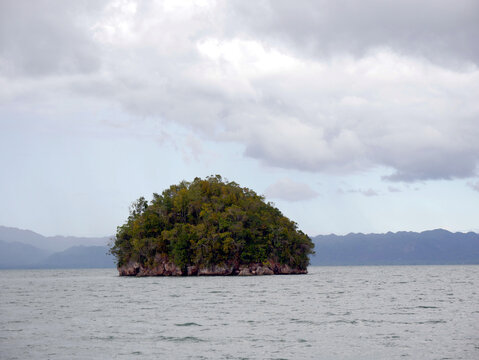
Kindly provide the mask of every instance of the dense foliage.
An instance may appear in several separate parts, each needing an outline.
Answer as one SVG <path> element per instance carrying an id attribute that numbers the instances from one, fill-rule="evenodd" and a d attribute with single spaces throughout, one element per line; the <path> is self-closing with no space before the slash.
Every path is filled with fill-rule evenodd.
<path id="1" fill-rule="evenodd" d="M 183 269 L 190 265 L 205 266 L 216 264 L 240 264 L 261 263 L 266 264 L 271 261 L 301 269 L 306 269 L 313 246 L 310 238 L 297 228 L 296 224 L 284 216 L 280 211 L 250 189 L 244 188 L 233 182 L 224 182 L 219 175 L 204 179 L 197 178 L 191 183 L 184 181 L 177 185 L 172 185 L 160 195 L 155 193 L 149 203 L 142 197 L 132 204 L 127 222 L 123 225 L 118 227 L 115 241 L 111 248 L 111 252 L 117 259 L 118 267 L 134 260 L 146 266 L 154 266 L 158 255 L 166 257 Z"/>

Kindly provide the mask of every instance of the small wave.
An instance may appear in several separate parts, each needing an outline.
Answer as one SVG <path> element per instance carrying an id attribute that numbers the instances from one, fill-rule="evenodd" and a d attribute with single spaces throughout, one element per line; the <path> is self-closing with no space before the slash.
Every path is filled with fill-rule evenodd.
<path id="1" fill-rule="evenodd" d="M 189 322 L 185 323 L 175 324 L 175 326 L 185 327 L 188 326 L 201 326 L 201 325 L 194 322 Z"/>
<path id="2" fill-rule="evenodd" d="M 330 323 L 338 323 L 353 324 L 357 324 L 357 321 L 355 320 L 350 320 L 352 321 L 346 320 L 340 319 L 342 320 L 338 320 L 329 322 Z"/>
<path id="3" fill-rule="evenodd" d="M 380 323 L 384 323 L 386 321 L 382 320 L 366 319 L 360 319 L 359 321 L 363 322 L 364 323 L 372 323 L 376 324 Z"/>
<path id="4" fill-rule="evenodd" d="M 157 339 L 159 340 L 175 342 L 180 342 L 178 343 L 185 342 L 191 342 L 195 343 L 201 342 L 205 341 L 197 337 L 191 336 L 181 337 L 161 336 Z"/>
<path id="5" fill-rule="evenodd" d="M 312 325 L 316 324 L 314 322 L 309 320 L 295 319 L 294 318 L 290 320 L 293 322 L 299 324 L 308 324 Z"/>
<path id="6" fill-rule="evenodd" d="M 325 315 L 330 316 L 347 316 L 351 315 L 351 312 L 349 311 L 345 311 L 347 312 L 339 313 L 326 312 Z"/>
<path id="7" fill-rule="evenodd" d="M 446 321 L 442 320 L 428 320 L 430 321 L 418 322 L 415 324 L 438 324 L 447 323 Z"/>
<path id="8" fill-rule="evenodd" d="M 99 336 L 92 336 L 91 335 L 90 340 L 98 340 L 107 341 L 111 341 L 115 339 L 115 337 L 110 335 L 110 336 L 103 337 Z"/>
<path id="9" fill-rule="evenodd" d="M 439 307 L 433 306 L 417 306 L 417 308 L 428 309 L 436 309 Z"/>

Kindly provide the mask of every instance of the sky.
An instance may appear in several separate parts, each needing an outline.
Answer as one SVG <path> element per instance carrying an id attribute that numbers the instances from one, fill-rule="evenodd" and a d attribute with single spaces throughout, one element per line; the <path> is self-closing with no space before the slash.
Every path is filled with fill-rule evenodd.
<path id="1" fill-rule="evenodd" d="M 127 220 L 129 204 L 142 195 L 148 198 L 181 181 L 218 174 L 262 194 L 309 235 L 358 232 L 419 231 L 438 228 L 479 232 L 479 1 L 472 0 L 256 1 L 92 1 L 0 1 L 0 225 L 33 230 L 44 235 L 108 236 Z"/>

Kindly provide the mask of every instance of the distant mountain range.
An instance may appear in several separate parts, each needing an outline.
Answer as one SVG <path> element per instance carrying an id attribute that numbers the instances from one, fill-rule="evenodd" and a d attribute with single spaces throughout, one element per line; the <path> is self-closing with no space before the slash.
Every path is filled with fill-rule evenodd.
<path id="1" fill-rule="evenodd" d="M 108 244 L 110 237 L 104 237 L 92 238 L 58 236 L 50 237 L 46 237 L 32 231 L 8 227 L 0 226 L 0 269 L 50 268 L 96 268 L 115 267 L 114 258 L 108 252 Z"/>
<path id="2" fill-rule="evenodd" d="M 467 233 L 452 233 L 442 229 L 420 232 L 403 232 L 379 234 L 372 234 L 352 233 L 344 236 L 330 235 L 320 235 L 313 238 L 316 255 L 311 257 L 311 265 L 405 265 L 448 264 L 479 264 L 479 234 L 471 232 Z"/>
<path id="3" fill-rule="evenodd" d="M 52 252 L 56 252 L 65 250 L 73 246 L 83 245 L 84 246 L 105 246 L 108 244 L 110 237 L 85 237 L 63 236 L 46 237 L 32 231 L 9 227 L 0 226 L 0 241 L 15 242 L 19 242 L 43 249 Z"/>
<path id="4" fill-rule="evenodd" d="M 420 232 L 403 232 L 379 234 L 371 234 L 353 233 L 343 236 L 333 235 L 320 235 L 313 238 L 316 254 L 311 257 L 311 265 L 405 265 L 448 264 L 479 264 L 479 234 L 471 232 L 467 233 L 452 233 L 442 229 Z M 53 237 L 46 237 L 31 231 L 0 226 L 0 269 L 51 268 L 115 268 L 115 260 L 108 252 L 109 237 L 89 238 L 57 236 Z"/>
<path id="5" fill-rule="evenodd" d="M 55 253 L 49 256 L 40 263 L 38 267 L 45 268 L 106 268 L 115 267 L 114 259 L 108 252 L 109 248 L 106 246 L 84 246 L 80 245 L 71 247 L 64 251 Z"/>

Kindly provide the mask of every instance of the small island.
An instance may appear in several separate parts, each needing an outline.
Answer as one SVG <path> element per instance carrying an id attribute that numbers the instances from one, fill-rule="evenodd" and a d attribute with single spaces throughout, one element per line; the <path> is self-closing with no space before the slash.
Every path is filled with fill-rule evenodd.
<path id="1" fill-rule="evenodd" d="M 130 206 L 130 214 L 125 224 L 119 227 L 110 251 L 115 256 L 120 276 L 181 276 L 204 275 L 243 275 L 305 274 L 314 245 L 309 237 L 297 228 L 297 224 L 287 218 L 272 204 L 264 202 L 264 197 L 247 188 L 243 188 L 233 182 L 223 181 L 222 176 L 216 175 L 205 179 L 195 178 L 193 182 L 184 181 L 177 185 L 172 185 L 160 195 L 155 193 L 150 203 L 141 197 Z"/>

